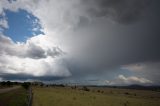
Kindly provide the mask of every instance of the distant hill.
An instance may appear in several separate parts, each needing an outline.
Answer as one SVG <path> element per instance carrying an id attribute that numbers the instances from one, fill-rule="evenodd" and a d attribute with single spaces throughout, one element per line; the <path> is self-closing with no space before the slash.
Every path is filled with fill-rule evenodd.
<path id="1" fill-rule="evenodd" d="M 160 85 L 147 86 L 134 84 L 133 85 L 123 86 L 104 86 L 106 85 L 102 86 L 93 85 L 90 87 L 99 87 L 112 88 L 116 88 L 127 89 L 131 89 L 144 90 L 149 90 L 160 91 Z"/>

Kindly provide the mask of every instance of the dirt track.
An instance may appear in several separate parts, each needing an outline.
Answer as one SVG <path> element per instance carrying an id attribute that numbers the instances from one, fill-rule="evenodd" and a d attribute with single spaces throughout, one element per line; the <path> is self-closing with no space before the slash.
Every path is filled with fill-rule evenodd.
<path id="1" fill-rule="evenodd" d="M 20 86 L 14 86 L 16 87 L 6 88 L 0 89 L 0 94 L 3 93 L 14 90 L 20 88 Z"/>

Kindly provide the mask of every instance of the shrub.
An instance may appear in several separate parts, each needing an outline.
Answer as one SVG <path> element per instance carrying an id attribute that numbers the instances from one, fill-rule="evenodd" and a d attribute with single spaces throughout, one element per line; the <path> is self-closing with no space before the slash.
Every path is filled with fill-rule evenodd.
<path id="1" fill-rule="evenodd" d="M 99 93 L 102 91 L 98 90 L 96 91 Z"/>
<path id="2" fill-rule="evenodd" d="M 104 91 L 101 91 L 101 93 L 104 93 Z"/>
<path id="3" fill-rule="evenodd" d="M 76 97 L 73 97 L 73 100 L 76 100 Z"/>
<path id="4" fill-rule="evenodd" d="M 129 95 L 129 93 L 127 92 L 124 93 L 127 95 Z"/>

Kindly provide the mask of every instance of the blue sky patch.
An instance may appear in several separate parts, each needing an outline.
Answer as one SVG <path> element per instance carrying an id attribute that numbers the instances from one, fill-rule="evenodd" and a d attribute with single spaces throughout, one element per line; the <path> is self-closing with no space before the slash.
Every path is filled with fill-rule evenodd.
<path id="1" fill-rule="evenodd" d="M 39 19 L 34 16 L 26 11 L 24 10 L 19 10 L 18 12 L 14 12 L 7 10 L 5 10 L 5 16 L 7 19 L 9 28 L 8 29 L 4 29 L 4 35 L 8 36 L 14 41 L 25 42 L 27 38 L 29 38 L 35 35 L 41 34 L 45 34 L 42 32 L 42 28 L 40 24 L 39 23 Z"/>

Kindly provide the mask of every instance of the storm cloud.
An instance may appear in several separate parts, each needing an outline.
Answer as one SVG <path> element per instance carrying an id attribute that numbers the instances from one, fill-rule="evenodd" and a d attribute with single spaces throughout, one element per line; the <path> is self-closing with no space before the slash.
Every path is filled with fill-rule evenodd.
<path id="1" fill-rule="evenodd" d="M 79 39 L 74 39 L 76 41 L 73 43 L 77 43 L 76 47 L 78 52 L 81 50 L 82 52 L 78 54 L 77 58 L 78 57 L 82 58 L 86 61 L 81 63 L 89 64 L 87 65 L 95 68 L 91 69 L 99 70 L 100 69 L 104 70 L 108 68 L 112 68 L 117 67 L 121 65 L 139 62 L 150 61 L 159 61 L 160 57 L 159 42 L 159 33 L 157 25 L 159 24 L 159 21 L 154 22 L 152 18 L 160 17 L 157 15 L 159 14 L 154 14 L 153 17 L 149 15 L 155 10 L 152 10 L 151 12 L 152 6 L 155 6 L 155 4 L 149 5 L 148 3 L 149 1 L 128 0 L 112 1 L 108 0 L 104 1 L 102 0 L 98 1 L 94 0 L 95 1 L 91 1 L 87 0 L 89 1 L 83 1 L 86 6 L 85 10 L 89 9 L 92 7 L 94 9 L 99 9 L 99 11 L 103 11 L 103 7 L 106 11 L 109 11 L 111 9 L 116 16 L 110 17 L 111 14 L 107 12 L 104 13 L 103 12 L 103 16 L 97 16 L 96 14 L 89 19 L 93 20 L 85 26 L 78 27 L 81 32 L 76 31 L 78 32 L 73 33 L 73 35 L 77 35 Z M 114 22 L 114 23 L 107 19 L 109 16 L 111 20 L 112 18 Z M 142 17 L 142 14 L 146 14 L 147 18 L 146 17 Z M 144 10 L 149 9 L 148 13 Z M 79 45 L 79 40 L 80 39 L 82 40 Z M 131 15 L 132 19 L 128 19 Z M 90 12 L 86 11 L 88 14 L 90 14 Z M 105 17 L 103 18 L 96 18 L 98 17 Z M 158 9 L 156 9 L 157 13 L 158 13 Z M 86 38 L 82 38 L 82 36 L 84 37 Z M 83 43 L 82 45 L 81 43 L 82 41 Z M 125 14 L 122 13 L 125 12 Z M 127 25 L 125 24 L 128 23 Z"/>
<path id="2" fill-rule="evenodd" d="M 8 76 L 12 76 L 13 72 L 17 74 L 17 80 L 20 75 L 26 75 L 34 76 L 36 78 L 43 79 L 42 76 L 47 78 L 49 74 L 54 77 L 60 77 L 73 80 L 94 79 L 98 79 L 97 78 L 106 80 L 111 79 L 110 81 L 117 83 L 126 83 L 124 84 L 136 83 L 140 84 L 144 82 L 151 84 L 156 84 L 160 82 L 154 74 L 150 74 L 155 67 L 147 67 L 147 73 L 137 75 L 135 71 L 131 72 L 129 67 L 138 63 L 152 65 L 160 62 L 160 39 L 159 35 L 160 33 L 159 26 L 160 22 L 159 20 L 160 16 L 159 1 L 153 0 L 76 0 L 66 1 L 64 0 L 58 1 L 46 0 L 48 1 L 38 0 L 33 1 L 27 0 L 22 1 L 18 0 L 8 3 L 4 1 L 0 3 L 6 6 L 1 10 L 5 9 L 15 12 L 21 9 L 25 10 L 32 14 L 39 19 L 45 35 L 36 35 L 26 40 L 26 42 L 13 42 L 12 39 L 2 33 L 0 36 L 0 73 L 8 73 Z M 9 58 L 18 61 L 13 64 Z M 159 67 L 157 67 L 155 73 L 159 73 Z M 12 79 L 12 77 L 8 77 L 4 74 L 4 78 L 8 78 Z M 121 82 L 117 82 L 117 79 L 121 79 Z M 33 66 L 32 64 L 36 64 L 38 66 Z M 115 79 L 119 74 L 120 76 Z M 35 69 L 36 71 L 32 73 Z M 29 64 L 30 60 L 31 64 Z"/>
<path id="3" fill-rule="evenodd" d="M 151 2 L 151 0 L 120 0 L 116 1 L 118 0 L 87 0 L 87 1 L 84 0 L 84 4 L 86 4 L 86 1 L 88 5 L 92 4 L 91 5 L 91 8 L 88 9 L 88 11 L 92 16 L 101 17 L 107 17 L 111 19 L 120 23 L 128 24 L 134 22 L 138 21 L 140 19 L 145 15 L 147 8 Z M 92 7 L 92 6 L 96 6 L 97 7 Z"/>

